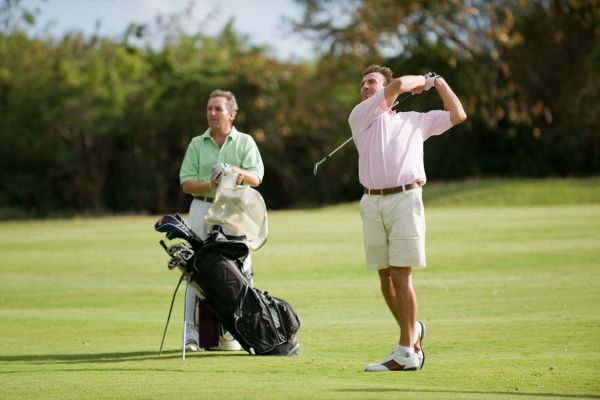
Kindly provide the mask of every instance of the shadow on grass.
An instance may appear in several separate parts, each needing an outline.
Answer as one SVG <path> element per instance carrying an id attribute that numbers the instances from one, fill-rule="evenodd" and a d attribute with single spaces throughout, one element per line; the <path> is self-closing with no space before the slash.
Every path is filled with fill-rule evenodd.
<path id="1" fill-rule="evenodd" d="M 358 393 L 362 392 L 369 393 L 405 393 L 409 392 L 420 393 L 436 393 L 454 395 L 467 395 L 471 394 L 478 395 L 495 395 L 518 396 L 543 397 L 546 398 L 555 397 L 577 399 L 600 399 L 600 396 L 589 394 L 569 394 L 547 393 L 522 392 L 517 390 L 504 392 L 496 391 L 457 390 L 453 390 L 409 389 L 403 388 L 399 389 L 389 388 L 390 389 L 384 388 L 379 389 L 375 388 L 359 388 L 355 389 L 342 389 L 336 390 L 342 392 L 354 392 Z"/>
<path id="2" fill-rule="evenodd" d="M 134 361 L 155 360 L 182 359 L 182 354 L 180 350 L 171 350 L 169 351 L 163 351 L 160 357 L 158 351 L 129 352 L 113 353 L 96 353 L 74 354 L 46 354 L 24 355 L 6 355 L 0 356 L 0 363 L 6 363 L 13 362 L 39 364 L 66 364 L 89 363 L 110 363 Z M 240 357 L 249 355 L 245 352 L 216 352 L 211 351 L 205 352 L 186 353 L 186 358 L 213 357 Z"/>

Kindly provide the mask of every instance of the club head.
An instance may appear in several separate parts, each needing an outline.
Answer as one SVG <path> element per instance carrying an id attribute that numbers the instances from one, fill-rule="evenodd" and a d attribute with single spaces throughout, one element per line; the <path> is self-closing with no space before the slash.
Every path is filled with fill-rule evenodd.
<path id="1" fill-rule="evenodd" d="M 175 258 L 170 258 L 167 265 L 169 270 L 171 270 L 177 267 L 179 263 L 179 261 Z"/>
<path id="2" fill-rule="evenodd" d="M 315 164 L 313 170 L 313 175 L 315 176 L 317 175 L 318 167 L 330 157 L 328 156 L 327 156 Z"/>
<path id="3" fill-rule="evenodd" d="M 176 238 L 184 239 L 194 246 L 195 245 L 199 245 L 203 242 L 179 214 L 168 214 L 159 219 L 155 225 L 155 230 L 159 232 L 165 233 L 168 239 L 172 240 Z"/>

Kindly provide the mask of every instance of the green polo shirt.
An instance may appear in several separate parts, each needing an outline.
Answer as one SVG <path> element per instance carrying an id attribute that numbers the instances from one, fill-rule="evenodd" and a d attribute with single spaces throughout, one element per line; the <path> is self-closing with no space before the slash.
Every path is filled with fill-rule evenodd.
<path id="1" fill-rule="evenodd" d="M 218 163 L 227 163 L 238 167 L 253 173 L 262 181 L 264 170 L 263 162 L 256 143 L 250 135 L 238 131 L 233 126 L 231 131 L 227 137 L 222 147 L 220 147 L 215 143 L 210 134 L 210 128 L 200 135 L 193 138 L 189 145 L 183 160 L 180 171 L 180 184 L 188 180 L 203 181 L 209 181 L 212 167 Z M 215 190 L 206 193 L 207 196 L 214 197 Z"/>

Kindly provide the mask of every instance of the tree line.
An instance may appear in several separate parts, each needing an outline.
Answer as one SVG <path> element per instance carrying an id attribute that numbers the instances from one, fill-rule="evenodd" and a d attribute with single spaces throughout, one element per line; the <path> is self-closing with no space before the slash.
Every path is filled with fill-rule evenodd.
<path id="1" fill-rule="evenodd" d="M 290 25 L 297 31 L 313 39 L 320 52 L 312 61 L 281 61 L 269 55 L 267 48 L 250 44 L 249 37 L 236 33 L 234 23 L 227 23 L 219 34 L 187 33 L 177 27 L 177 20 L 151 28 L 165 35 L 160 48 L 144 45 L 150 27 L 132 24 L 120 39 L 71 32 L 59 37 L 29 35 L 24 25 L 35 24 L 35 16 L 18 1 L 4 0 L 0 9 L 0 218 L 41 217 L 79 213 L 158 213 L 187 211 L 189 200 L 179 189 L 178 169 L 190 139 L 206 130 L 205 106 L 209 92 L 217 88 L 230 90 L 236 95 L 240 109 L 234 125 L 255 138 L 265 162 L 265 179 L 259 188 L 269 209 L 303 207 L 354 200 L 362 193 L 357 176 L 357 154 L 351 143 L 320 167 L 318 176 L 312 176 L 313 165 L 351 135 L 346 119 L 359 98 L 360 72 L 370 63 L 388 64 L 397 75 L 435 72 L 444 76 L 462 101 L 469 116 L 468 122 L 425 144 L 425 162 L 429 180 L 502 177 L 590 176 L 600 173 L 600 6 L 597 0 L 524 2 L 519 0 L 467 1 L 362 0 L 357 2 L 296 0 L 305 12 Z M 440 98 L 431 91 L 403 102 L 399 109 L 422 111 L 442 107 Z"/>

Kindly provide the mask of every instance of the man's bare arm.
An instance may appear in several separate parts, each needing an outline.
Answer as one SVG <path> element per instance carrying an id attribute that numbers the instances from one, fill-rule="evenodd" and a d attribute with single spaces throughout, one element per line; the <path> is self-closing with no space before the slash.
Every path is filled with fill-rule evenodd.
<path id="1" fill-rule="evenodd" d="M 256 174 L 253 173 L 242 169 L 238 167 L 234 166 L 232 166 L 233 172 L 237 173 L 241 176 L 238 179 L 238 183 L 242 183 L 248 185 L 252 187 L 257 187 L 260 183 L 260 181 Z"/>
<path id="2" fill-rule="evenodd" d="M 442 77 L 437 77 L 435 80 L 435 87 L 443 101 L 444 109 L 450 112 L 450 118 L 453 125 L 457 125 L 463 122 L 467 119 L 467 116 L 460 101 L 448 84 Z"/>
<path id="3" fill-rule="evenodd" d="M 422 92 L 425 84 L 425 77 L 422 75 L 407 75 L 393 79 L 384 89 L 384 96 L 389 107 L 401 93 L 410 92 L 413 94 L 418 94 Z"/>
<path id="4" fill-rule="evenodd" d="M 204 181 L 188 180 L 183 182 L 181 186 L 184 193 L 189 194 L 193 196 L 202 195 L 210 191 L 216 187 L 214 183 L 210 181 Z"/>
<path id="5" fill-rule="evenodd" d="M 218 184 L 210 180 L 206 181 L 186 180 L 181 186 L 184 193 L 195 196 L 204 194 L 216 188 Z M 260 183 L 260 181 L 254 173 L 247 171 L 235 166 L 232 166 L 232 171 L 239 174 L 238 183 L 242 183 L 256 188 Z"/>

